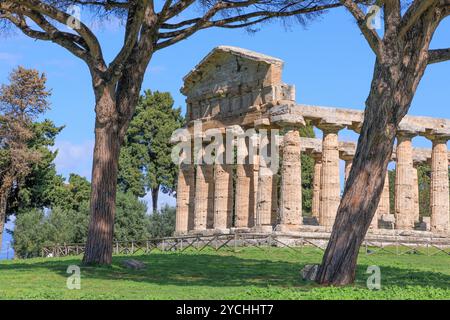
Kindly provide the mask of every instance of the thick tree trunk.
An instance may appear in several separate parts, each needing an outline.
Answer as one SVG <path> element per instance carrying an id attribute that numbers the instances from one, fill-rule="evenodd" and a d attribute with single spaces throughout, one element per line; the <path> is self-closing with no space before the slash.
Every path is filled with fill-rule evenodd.
<path id="1" fill-rule="evenodd" d="M 344 285 L 352 283 L 355 279 L 356 265 L 359 249 L 374 216 L 380 199 L 384 184 L 384 180 L 396 137 L 398 124 L 409 108 L 414 92 L 410 90 L 404 90 L 404 86 L 398 86 L 398 79 L 408 76 L 415 77 L 410 74 L 392 74 L 392 68 L 384 67 L 377 63 L 369 97 L 366 102 L 365 117 L 352 167 L 338 211 L 331 236 L 320 267 L 316 281 L 322 284 L 331 285 Z"/>
<path id="2" fill-rule="evenodd" d="M 120 149 L 120 138 L 118 132 L 118 120 L 113 92 L 113 90 L 106 89 L 98 95 L 96 111 L 95 146 L 94 150 L 92 176 L 92 186 L 90 204 L 90 208 L 91 214 L 86 248 L 83 260 L 84 264 L 110 264 L 112 259 L 112 246 L 114 230 L 115 206 L 118 168 L 118 160 Z"/>
<path id="3" fill-rule="evenodd" d="M 4 225 L 5 227 L 6 213 L 7 205 L 8 193 L 6 192 L 2 192 L 0 195 L 0 252 L 1 250 L 3 241 Z"/>
<path id="4" fill-rule="evenodd" d="M 373 79 L 369 96 L 367 100 L 363 124 L 351 170 L 337 214 L 332 233 L 316 279 L 318 283 L 329 285 L 346 285 L 354 282 L 356 271 L 356 265 L 359 249 L 376 212 L 383 188 L 388 164 L 390 160 L 399 124 L 408 111 L 415 93 L 427 66 L 429 45 L 435 30 L 439 22 L 439 12 L 432 7 L 424 14 L 404 36 L 399 37 L 399 31 L 401 27 L 400 2 L 396 1 L 387 1 L 384 6 L 385 31 L 380 51 L 375 66 Z"/>
<path id="5" fill-rule="evenodd" d="M 153 212 L 157 212 L 158 204 L 159 188 L 159 184 L 158 187 L 154 188 L 151 190 L 152 196 L 152 206 Z"/>

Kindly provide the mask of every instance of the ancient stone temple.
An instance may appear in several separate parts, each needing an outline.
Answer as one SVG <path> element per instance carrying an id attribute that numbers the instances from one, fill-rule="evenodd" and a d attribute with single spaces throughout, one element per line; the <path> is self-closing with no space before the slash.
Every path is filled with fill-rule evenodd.
<path id="1" fill-rule="evenodd" d="M 179 153 L 185 161 L 180 164 L 177 195 L 176 235 L 244 232 L 267 233 L 329 232 L 332 228 L 339 204 L 342 190 L 341 176 L 348 178 L 357 143 L 339 140 L 339 132 L 344 129 L 358 133 L 363 121 L 363 111 L 356 110 L 296 104 L 295 87 L 282 82 L 283 60 L 235 47 L 219 46 L 208 55 L 185 77 L 182 92 L 187 98 L 187 125 L 182 134 L 174 135 L 173 144 L 183 142 L 188 150 Z M 397 143 L 391 160 L 396 163 L 395 200 L 390 199 L 389 180 L 386 176 L 384 190 L 369 232 L 374 233 L 400 232 L 423 233 L 446 237 L 450 236 L 448 157 L 447 142 L 450 137 L 450 120 L 425 117 L 406 116 L 400 125 Z M 302 208 L 301 154 L 310 154 L 314 160 L 312 212 L 305 215 Z M 420 217 L 417 165 L 426 162 L 431 164 L 430 217 Z M 301 138 L 298 131 L 307 123 L 322 131 L 322 139 Z M 432 142 L 432 149 L 413 148 L 412 139 L 416 136 L 424 136 Z M 345 172 L 340 173 L 340 161 L 345 161 Z M 390 201 L 395 203 L 394 210 L 390 211 Z"/>

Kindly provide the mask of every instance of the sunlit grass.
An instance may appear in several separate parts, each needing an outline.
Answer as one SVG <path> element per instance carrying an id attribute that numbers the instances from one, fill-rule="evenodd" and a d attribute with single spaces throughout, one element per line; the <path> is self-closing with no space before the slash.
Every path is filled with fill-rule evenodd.
<path id="1" fill-rule="evenodd" d="M 320 287 L 314 283 L 303 281 L 300 277 L 300 271 L 305 264 L 320 263 L 322 252 L 312 248 L 305 248 L 300 252 L 279 248 L 247 248 L 236 251 L 215 251 L 207 249 L 200 252 L 192 251 L 181 253 L 165 253 L 155 252 L 148 255 L 137 255 L 132 258 L 145 262 L 147 266 L 146 270 L 136 271 L 123 268 L 121 262 L 130 256 L 116 256 L 111 267 L 81 267 L 81 257 L 54 258 L 6 261 L 0 263 L 0 299 L 6 299 L 450 299 L 450 256 L 440 252 L 433 256 L 406 253 L 400 256 L 386 252 L 371 255 L 361 254 L 358 263 L 357 281 L 354 286 L 340 288 Z M 69 290 L 66 286 L 67 276 L 66 270 L 69 265 L 80 265 L 81 269 L 81 290 Z M 369 276 L 366 272 L 368 265 L 378 265 L 381 269 L 381 290 L 367 290 L 366 281 Z"/>

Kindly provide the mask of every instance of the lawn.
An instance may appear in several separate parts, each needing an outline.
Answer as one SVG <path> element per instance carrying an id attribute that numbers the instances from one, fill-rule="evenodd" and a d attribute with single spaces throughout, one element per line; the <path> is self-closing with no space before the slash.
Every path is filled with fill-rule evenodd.
<path id="1" fill-rule="evenodd" d="M 312 248 L 306 248 L 299 252 L 281 248 L 244 248 L 237 252 L 205 250 L 200 252 L 168 253 L 155 252 L 148 255 L 137 255 L 133 258 L 147 263 L 147 269 L 138 271 L 123 268 L 121 262 L 130 257 L 116 256 L 111 267 L 81 267 L 81 290 L 69 290 L 66 286 L 67 275 L 66 270 L 69 265 L 80 265 L 81 257 L 52 258 L 8 261 L 0 262 L 0 299 L 450 299 L 450 256 L 442 253 L 431 256 L 420 254 L 406 254 L 399 256 L 389 253 L 379 253 L 371 255 L 360 254 L 357 281 L 354 286 L 340 288 L 320 287 L 313 283 L 303 281 L 299 275 L 299 271 L 304 265 L 320 262 L 322 253 Z M 367 290 L 366 281 L 369 276 L 366 272 L 369 265 L 378 265 L 381 269 L 381 290 Z"/>

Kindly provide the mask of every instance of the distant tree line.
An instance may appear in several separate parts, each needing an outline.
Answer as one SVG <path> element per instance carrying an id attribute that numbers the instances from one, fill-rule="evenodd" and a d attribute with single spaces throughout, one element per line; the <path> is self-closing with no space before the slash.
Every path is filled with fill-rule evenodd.
<path id="1" fill-rule="evenodd" d="M 87 239 L 90 207 L 91 184 L 87 179 L 76 174 L 71 174 L 68 180 L 57 173 L 54 161 L 58 152 L 52 150 L 57 136 L 65 127 L 58 127 L 51 120 L 36 121 L 37 117 L 44 114 L 49 108 L 50 90 L 46 90 L 46 76 L 36 71 L 20 67 L 12 71 L 9 84 L 1 87 L 0 98 L 0 199 L 6 199 L 1 201 L 0 216 L 0 237 L 3 230 L 3 225 L 11 215 L 16 217 L 14 232 L 10 231 L 13 235 L 13 245 L 16 257 L 26 258 L 40 255 L 43 246 L 70 243 L 85 243 Z M 119 179 L 114 227 L 114 240 L 121 241 L 145 239 L 172 235 L 175 228 L 175 209 L 167 206 L 157 210 L 158 194 L 160 190 L 168 194 L 174 194 L 176 187 L 177 168 L 170 160 L 171 146 L 169 142 L 172 132 L 182 126 L 184 122 L 180 109 L 174 109 L 171 95 L 166 93 L 146 91 L 139 101 L 135 114 L 131 122 L 120 159 Z M 152 214 L 148 214 L 147 205 L 142 199 L 149 191 L 152 195 L 153 203 Z"/>

